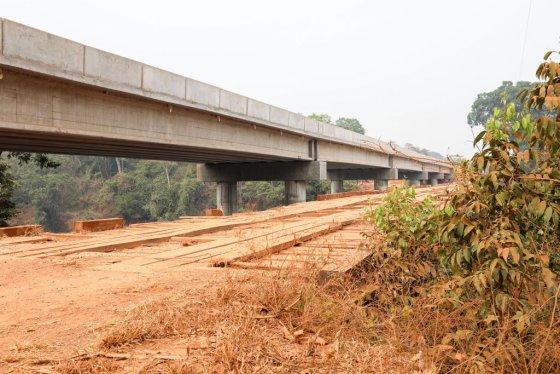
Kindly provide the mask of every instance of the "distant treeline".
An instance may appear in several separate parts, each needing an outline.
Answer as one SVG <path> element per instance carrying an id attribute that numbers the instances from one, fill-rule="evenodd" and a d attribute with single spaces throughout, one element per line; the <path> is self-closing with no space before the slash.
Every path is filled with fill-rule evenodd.
<path id="1" fill-rule="evenodd" d="M 75 156 L 56 155 L 49 157 L 61 165 L 56 168 L 43 169 L 33 164 L 20 164 L 14 159 L 6 159 L 16 183 L 12 199 L 16 204 L 18 212 L 9 224 L 19 224 L 36 223 L 44 225 L 46 230 L 58 232 L 68 230 L 72 221 L 76 219 L 93 219 L 117 216 L 125 218 L 128 223 L 175 219 L 182 215 L 201 215 L 205 209 L 216 205 L 215 183 L 204 183 L 196 180 L 196 168 L 194 164 L 172 162 L 139 160 L 107 157 Z M 284 194 L 284 182 L 244 182 L 239 184 L 240 210 L 261 210 L 282 205 Z M 308 183 L 308 200 L 313 200 L 317 194 L 327 193 L 330 185 L 325 181 Z M 347 188 L 355 188 L 356 183 L 347 183 Z"/>

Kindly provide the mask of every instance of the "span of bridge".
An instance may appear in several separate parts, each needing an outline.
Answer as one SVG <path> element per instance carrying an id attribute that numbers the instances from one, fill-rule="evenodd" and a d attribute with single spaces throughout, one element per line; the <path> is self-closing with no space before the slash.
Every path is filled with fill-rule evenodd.
<path id="1" fill-rule="evenodd" d="M 388 180 L 406 178 L 413 184 L 427 183 L 436 184 L 451 177 L 452 169 L 449 163 L 412 152 L 394 145 L 329 124 L 210 85 L 60 37 L 5 19 L 0 20 L 0 149 L 7 151 L 26 151 L 69 154 L 110 156 L 198 162 L 197 175 L 200 180 L 218 183 L 218 206 L 227 214 L 235 212 L 237 203 L 236 182 L 254 180 L 285 180 L 286 203 L 305 201 L 305 185 L 308 180 L 331 180 L 331 192 L 341 192 L 343 180 L 374 180 L 376 189 L 385 189 Z"/>

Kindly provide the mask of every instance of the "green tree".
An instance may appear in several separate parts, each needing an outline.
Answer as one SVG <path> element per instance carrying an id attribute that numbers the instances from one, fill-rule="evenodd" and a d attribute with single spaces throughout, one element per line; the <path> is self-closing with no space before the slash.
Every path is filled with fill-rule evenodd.
<path id="1" fill-rule="evenodd" d="M 544 112 L 535 122 L 527 112 L 517 112 L 515 104 L 511 103 L 494 109 L 485 129 L 474 139 L 479 145 L 479 151 L 459 169 L 464 181 L 458 185 L 446 203 L 445 210 L 449 218 L 440 224 L 441 241 L 447 246 L 449 262 L 457 273 L 465 276 L 467 287 L 471 286 L 485 300 L 484 313 L 494 313 L 494 318 L 511 315 L 517 322 L 517 330 L 521 334 L 535 317 L 534 307 L 540 309 L 549 300 L 558 298 L 560 230 L 560 64 L 550 58 L 554 52 L 548 52 L 535 73 L 541 82 L 524 91 L 518 96 L 524 100 L 525 107 Z M 552 312 L 553 316 L 556 308 L 555 301 Z"/>
<path id="2" fill-rule="evenodd" d="M 284 196 L 284 183 L 275 181 L 271 182 L 261 181 L 252 181 L 250 182 L 245 182 L 240 184 L 239 193 L 240 204 L 243 210 L 251 211 L 258 210 L 263 210 L 282 205 Z"/>
<path id="3" fill-rule="evenodd" d="M 195 178 L 195 168 L 193 164 L 184 164 L 155 161 L 140 161 L 128 171 L 118 174 L 112 179 L 108 183 L 115 197 L 117 214 L 122 216 L 128 222 L 137 222 L 157 220 L 170 220 L 175 219 L 182 215 L 198 215 L 212 203 L 213 190 Z"/>
<path id="4" fill-rule="evenodd" d="M 335 124 L 340 127 L 353 131 L 360 134 L 365 134 L 365 129 L 357 119 L 353 118 L 352 118 L 341 117 L 336 120 Z"/>
<path id="5" fill-rule="evenodd" d="M 55 162 L 61 165 L 57 168 L 43 168 L 35 164 L 26 164 L 20 165 L 17 160 L 13 159 L 8 160 L 15 182 L 15 189 L 13 193 L 12 200 L 22 214 L 15 216 L 12 220 L 17 224 L 23 224 L 32 222 L 41 224 L 49 231 L 66 231 L 73 219 L 87 219 L 107 217 L 115 214 L 114 202 L 112 196 L 104 185 L 103 180 L 98 172 L 90 170 L 84 171 L 84 163 L 79 161 L 77 156 L 68 156 L 56 155 L 49 157 Z"/>
<path id="6" fill-rule="evenodd" d="M 216 196 L 215 189 L 208 186 L 203 182 L 199 181 L 192 176 L 185 175 L 178 185 L 178 193 L 177 216 L 184 215 L 199 215 L 207 208 L 216 204 L 215 200 Z"/>
<path id="7" fill-rule="evenodd" d="M 307 201 L 312 201 L 316 200 L 317 195 L 326 194 L 330 192 L 330 181 L 312 180 L 307 182 L 306 189 Z"/>
<path id="8" fill-rule="evenodd" d="M 307 117 L 317 121 L 329 124 L 333 124 L 331 116 L 327 114 L 318 114 L 314 113 L 312 114 Z"/>
<path id="9" fill-rule="evenodd" d="M 431 157 L 443 160 L 445 157 L 439 153 L 425 148 L 420 147 L 410 143 L 406 143 L 404 147 L 412 150 L 416 152 L 417 153 Z"/>
<path id="10" fill-rule="evenodd" d="M 70 223 L 74 217 L 72 213 L 79 206 L 82 191 L 78 191 L 76 180 L 60 173 L 47 173 L 30 193 L 31 202 L 34 207 L 35 222 L 44 225 L 47 230 L 58 232 L 67 230 Z"/>
<path id="11" fill-rule="evenodd" d="M 339 117 L 334 124 L 331 116 L 327 114 L 321 114 L 313 113 L 307 117 L 323 123 L 332 124 L 346 129 L 352 131 L 362 134 L 365 134 L 365 130 L 361 124 L 356 118 Z"/>
<path id="12" fill-rule="evenodd" d="M 9 170 L 9 167 L 7 163 L 0 159 L 0 227 L 7 226 L 7 221 L 16 214 L 16 207 L 15 203 L 11 200 L 15 187 L 14 179 L 12 175 Z"/>
<path id="13" fill-rule="evenodd" d="M 16 205 L 11 199 L 15 189 L 15 182 L 9 166 L 3 159 L 2 161 L 3 152 L 0 150 L 0 226 L 8 226 L 8 220 L 15 216 L 17 213 Z M 17 160 L 18 164 L 20 165 L 32 163 L 42 168 L 54 168 L 59 166 L 59 164 L 53 161 L 47 156 L 45 154 L 25 152 L 7 152 L 7 158 Z"/>
<path id="14" fill-rule="evenodd" d="M 467 117 L 467 122 L 471 127 L 480 126 L 485 126 L 487 121 L 492 117 L 493 109 L 502 107 L 504 102 L 514 103 L 516 111 L 519 112 L 523 110 L 523 103 L 516 99 L 522 92 L 534 86 L 535 83 L 524 81 L 518 81 L 515 85 L 510 81 L 503 81 L 501 85 L 493 91 L 480 93 L 472 105 L 471 110 Z M 530 114 L 535 118 L 542 115 L 542 111 L 533 109 Z"/>

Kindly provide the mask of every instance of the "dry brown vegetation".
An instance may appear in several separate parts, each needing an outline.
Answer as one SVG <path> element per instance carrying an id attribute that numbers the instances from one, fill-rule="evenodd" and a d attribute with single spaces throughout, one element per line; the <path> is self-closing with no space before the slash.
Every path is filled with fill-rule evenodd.
<path id="1" fill-rule="evenodd" d="M 408 371 L 418 364 L 398 352 L 397 348 L 384 342 L 367 311 L 361 304 L 363 291 L 355 280 L 337 278 L 321 284 L 317 280 L 317 273 L 311 269 L 304 272 L 261 273 L 231 280 L 204 300 L 193 300 L 188 291 L 133 309 L 125 319 L 105 334 L 99 343 L 100 352 L 127 350 L 146 340 L 172 337 L 184 339 L 190 354 L 180 358 L 153 360 L 144 367 L 145 372 L 163 372 L 168 373 L 205 371 L 218 372 L 301 372 L 309 369 L 315 372 L 377 372 L 389 370 Z M 62 363 L 56 369 L 62 373 L 71 373 L 80 367 L 88 368 L 98 361 L 100 367 L 106 364 L 106 357 L 82 358 Z"/>
<path id="2" fill-rule="evenodd" d="M 498 320 L 481 318 L 480 310 L 485 298 L 459 298 L 453 293 L 465 279 L 438 273 L 435 257 L 424 251 L 431 249 L 423 245 L 416 252 L 394 251 L 387 247 L 387 238 L 375 231 L 368 237 L 373 257 L 359 272 L 322 281 L 317 269 L 289 269 L 277 272 L 256 272 L 251 275 L 237 275 L 203 297 L 188 290 L 146 304 L 131 310 L 123 320 L 104 333 L 98 344 L 99 353 L 59 363 L 55 370 L 61 373 L 104 372 L 126 372 L 130 361 L 139 357 L 125 354 L 155 340 L 164 345 L 167 340 L 178 341 L 186 348 L 187 354 L 176 356 L 144 355 L 137 366 L 142 373 L 258 373 L 407 372 L 429 373 L 444 372 L 509 372 L 532 373 L 557 372 L 560 368 L 560 348 L 556 343 L 560 338 L 558 323 L 558 292 L 534 309 L 531 326 L 520 334 L 518 317 L 504 315 Z"/>
<path id="3" fill-rule="evenodd" d="M 472 346 L 488 334 L 489 329 L 475 327 L 483 324 L 475 313 L 478 305 L 466 304 L 458 306 L 445 305 L 435 291 L 430 295 L 416 297 L 414 308 L 395 304 L 394 308 L 378 307 L 372 301 L 377 290 L 384 289 L 365 273 L 358 277 L 334 278 L 322 283 L 317 281 L 317 272 L 311 269 L 304 272 L 259 273 L 232 278 L 220 288 L 203 299 L 193 299 L 193 295 L 186 291 L 135 308 L 119 323 L 107 331 L 99 341 L 99 355 L 80 357 L 60 363 L 55 370 L 61 373 L 85 373 L 122 372 L 127 365 L 126 357 L 114 352 L 128 352 L 148 341 L 169 339 L 182 340 L 189 353 L 181 357 L 146 356 L 140 366 L 143 373 L 199 373 L 206 372 L 231 373 L 353 372 L 360 373 L 383 372 L 471 372 L 476 357 L 469 356 Z M 487 361 L 493 356 L 511 358 L 488 371 L 493 372 L 554 372 L 559 368 L 560 348 L 555 344 L 560 338 L 559 330 L 545 324 L 534 329 L 538 335 L 531 341 L 544 344 L 511 346 L 509 336 L 515 329 L 515 321 L 507 320 L 497 329 L 496 344 L 484 352 Z M 439 289 L 443 291 L 447 285 L 441 284 Z M 476 330 L 475 335 L 466 331 Z"/>

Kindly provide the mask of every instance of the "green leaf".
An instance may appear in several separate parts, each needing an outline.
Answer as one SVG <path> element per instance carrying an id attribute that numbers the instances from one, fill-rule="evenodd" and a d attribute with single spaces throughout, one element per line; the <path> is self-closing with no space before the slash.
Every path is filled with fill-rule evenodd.
<path id="1" fill-rule="evenodd" d="M 498 205 L 503 206 L 505 205 L 506 197 L 506 193 L 502 191 L 502 192 L 497 193 L 495 196 L 496 202 L 497 200 Z"/>
<path id="2" fill-rule="evenodd" d="M 539 217 L 544 215 L 546 209 L 547 203 L 546 205 L 546 201 L 542 200 L 538 205 L 536 208 L 536 212 Z"/>
<path id="3" fill-rule="evenodd" d="M 474 144 L 476 144 L 483 138 L 486 133 L 486 131 L 484 130 L 482 131 L 476 136 L 474 140 Z"/>
<path id="4" fill-rule="evenodd" d="M 550 220 L 552 216 L 553 211 L 552 206 L 549 206 L 545 211 L 543 217 L 543 221 L 546 223 L 548 223 Z"/>

